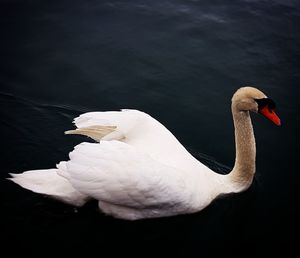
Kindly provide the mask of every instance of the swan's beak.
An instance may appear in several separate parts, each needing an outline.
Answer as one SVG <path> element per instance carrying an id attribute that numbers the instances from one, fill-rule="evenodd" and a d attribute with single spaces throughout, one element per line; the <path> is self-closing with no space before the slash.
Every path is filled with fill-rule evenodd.
<path id="1" fill-rule="evenodd" d="M 274 109 L 270 109 L 269 106 L 267 106 L 263 107 L 263 108 L 259 110 L 259 114 L 260 113 L 267 118 L 277 125 L 280 126 L 281 124 L 280 118 L 278 116 L 275 112 Z"/>
<path id="2" fill-rule="evenodd" d="M 281 124 L 280 118 L 278 116 L 275 112 L 276 103 L 271 99 L 269 98 L 262 98 L 260 99 L 253 99 L 257 102 L 258 106 L 258 112 L 277 125 L 280 126 Z"/>

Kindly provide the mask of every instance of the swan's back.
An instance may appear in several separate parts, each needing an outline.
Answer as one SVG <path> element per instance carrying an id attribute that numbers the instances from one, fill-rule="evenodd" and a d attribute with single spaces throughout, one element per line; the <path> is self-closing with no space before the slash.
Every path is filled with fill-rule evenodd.
<path id="1" fill-rule="evenodd" d="M 85 113 L 74 120 L 75 125 L 79 128 L 83 128 L 96 125 L 111 126 L 115 126 L 116 128 L 112 133 L 103 137 L 102 140 L 119 140 L 128 144 L 148 154 L 153 158 L 163 164 L 179 168 L 183 170 L 191 170 L 196 169 L 205 172 L 211 172 L 209 169 L 192 156 L 169 130 L 165 126 L 149 115 L 143 112 L 136 110 L 124 110 L 120 111 L 96 112 Z"/>

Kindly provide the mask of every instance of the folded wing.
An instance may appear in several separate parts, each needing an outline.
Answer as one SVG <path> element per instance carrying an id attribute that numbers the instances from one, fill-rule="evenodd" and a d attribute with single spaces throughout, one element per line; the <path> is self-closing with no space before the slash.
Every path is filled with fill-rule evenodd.
<path id="1" fill-rule="evenodd" d="M 176 206 L 180 209 L 184 209 L 186 204 L 191 200 L 190 193 L 193 191 L 187 191 L 187 184 L 190 183 L 189 188 L 191 187 L 192 182 L 187 182 L 187 178 L 192 179 L 185 175 L 183 172 L 155 161 L 150 156 L 135 149 L 134 147 L 122 142 L 117 141 L 101 142 L 100 144 L 94 143 L 83 143 L 76 146 L 73 152 L 70 153 L 70 161 L 66 162 L 67 169 L 60 175 L 69 180 L 73 187 L 82 193 L 104 202 L 119 205 L 140 209 L 145 208 L 155 208 L 170 206 Z"/>
<path id="2" fill-rule="evenodd" d="M 192 156 L 176 138 L 165 126 L 149 115 L 143 112 L 136 110 L 123 110 L 121 111 L 95 112 L 86 113 L 81 115 L 74 120 L 77 129 L 65 132 L 68 134 L 82 134 L 92 138 L 98 142 L 116 140 L 126 143 L 134 147 L 140 151 L 147 154 L 157 161 L 168 166 L 177 168 L 183 170 L 195 170 L 195 167 L 198 167 L 202 165 L 195 159 Z M 204 165 L 202 170 L 208 170 Z"/>

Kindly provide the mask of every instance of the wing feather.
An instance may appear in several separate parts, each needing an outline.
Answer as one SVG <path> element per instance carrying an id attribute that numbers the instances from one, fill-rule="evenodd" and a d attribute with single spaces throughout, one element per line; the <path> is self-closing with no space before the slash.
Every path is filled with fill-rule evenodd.
<path id="1" fill-rule="evenodd" d="M 166 205 L 181 205 L 186 201 L 187 197 L 185 194 L 186 185 L 184 173 L 174 168 L 159 163 L 146 154 L 139 151 L 127 144 L 118 141 L 102 142 L 100 144 L 92 143 L 83 143 L 77 146 L 74 151 L 70 154 L 70 161 L 67 162 L 67 166 L 71 184 L 79 191 L 96 199 L 115 204 L 118 204 L 136 208 L 141 208 Z"/>
<path id="2" fill-rule="evenodd" d="M 142 112 L 135 110 L 123 110 L 119 111 L 93 112 L 85 113 L 74 119 L 73 123 L 74 123 L 77 129 L 64 132 L 67 134 L 79 134 L 87 136 L 97 141 L 104 140 L 121 140 L 125 138 L 133 128 L 135 128 L 141 120 L 149 116 Z"/>

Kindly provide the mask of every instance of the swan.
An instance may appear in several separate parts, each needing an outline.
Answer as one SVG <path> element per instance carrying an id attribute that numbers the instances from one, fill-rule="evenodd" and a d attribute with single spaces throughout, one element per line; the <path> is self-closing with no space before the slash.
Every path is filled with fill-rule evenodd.
<path id="1" fill-rule="evenodd" d="M 220 195 L 245 191 L 251 185 L 255 172 L 255 165 L 256 151 L 255 140 L 249 111 L 261 114 L 279 126 L 281 121 L 275 112 L 275 103 L 262 92 L 254 87 L 247 86 L 240 88 L 233 94 L 231 106 L 235 131 L 236 158 L 234 166 L 231 172 L 225 175 L 215 173 L 192 156 L 166 127 L 146 113 L 136 110 L 128 110 L 85 113 L 74 119 L 75 129 L 64 132 L 67 134 L 78 134 L 90 137 L 96 141 L 95 143 L 84 142 L 77 145 L 69 155 L 69 161 L 62 161 L 52 169 L 33 170 L 18 174 L 11 174 L 10 180 L 22 187 L 37 193 L 43 194 L 75 206 L 81 206 L 91 199 L 96 199 L 100 210 L 104 213 L 120 219 L 133 220 L 171 216 L 198 212 L 207 206 Z"/>

